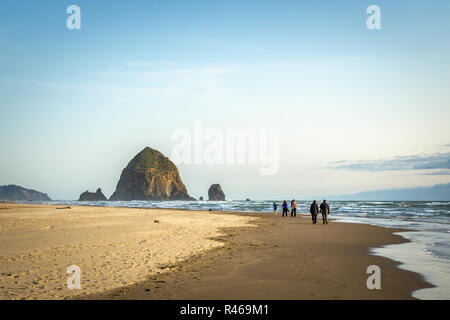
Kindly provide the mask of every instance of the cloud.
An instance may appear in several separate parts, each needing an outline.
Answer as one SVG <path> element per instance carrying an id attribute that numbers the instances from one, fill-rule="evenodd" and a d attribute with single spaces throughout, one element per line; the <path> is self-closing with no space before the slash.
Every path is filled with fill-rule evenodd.
<path id="1" fill-rule="evenodd" d="M 111 86 L 114 90 L 115 94 L 125 101 L 143 98 L 147 96 L 196 97 L 200 95 L 206 95 L 220 97 L 227 93 L 227 82 L 229 78 L 237 75 L 245 69 L 243 66 L 235 64 L 214 64 L 198 66 L 182 64 L 168 61 L 136 61 L 132 62 L 128 61 L 118 68 L 101 72 L 96 74 L 103 84 Z"/>
<path id="2" fill-rule="evenodd" d="M 84 89 L 101 90 L 109 94 L 113 93 L 118 101 L 133 101 L 151 96 L 172 97 L 196 97 L 202 95 L 221 97 L 227 93 L 226 86 L 223 82 L 224 77 L 235 75 L 245 69 L 241 65 L 229 64 L 218 64 L 198 66 L 184 65 L 169 61 L 127 61 L 117 68 L 92 74 L 94 77 L 89 78 L 83 83 L 70 83 L 63 81 L 50 81 L 40 80 L 0 78 L 0 84 L 23 86 L 34 86 L 58 89 Z M 89 85 L 85 83 L 89 80 Z"/>
<path id="3" fill-rule="evenodd" d="M 439 171 L 435 171 L 429 172 L 421 173 L 418 175 L 450 175 L 450 170 L 437 170 Z"/>
<path id="4" fill-rule="evenodd" d="M 65 89 L 69 88 L 69 86 L 63 83 L 53 82 L 37 81 L 21 80 L 5 78 L 0 81 L 3 83 L 13 85 L 34 86 L 47 87 L 54 88 Z"/>
<path id="5" fill-rule="evenodd" d="M 324 167 L 328 169 L 343 170 L 366 171 L 395 171 L 418 170 L 435 170 L 439 169 L 450 170 L 450 153 L 434 153 L 436 154 L 427 155 L 419 154 L 407 156 L 400 156 L 390 159 L 371 160 L 349 161 L 339 161 L 331 162 L 330 166 Z"/>
<path id="6" fill-rule="evenodd" d="M 132 68 L 141 68 L 160 67 L 174 67 L 179 65 L 179 63 L 171 61 L 153 61 L 142 60 L 138 61 L 128 61 L 124 63 L 124 66 Z"/>

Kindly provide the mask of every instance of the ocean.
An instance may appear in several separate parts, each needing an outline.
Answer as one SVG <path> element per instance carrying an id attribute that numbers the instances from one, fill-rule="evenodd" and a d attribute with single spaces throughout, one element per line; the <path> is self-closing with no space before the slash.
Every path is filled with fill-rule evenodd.
<path id="1" fill-rule="evenodd" d="M 342 223 L 361 223 L 391 228 L 408 229 L 398 234 L 412 242 L 370 249 L 372 254 L 387 257 L 401 263 L 400 268 L 419 273 L 430 283 L 436 287 L 414 291 L 413 296 L 420 299 L 450 299 L 450 202 L 441 201 L 329 201 L 331 218 L 335 218 Z M 210 210 L 244 212 L 264 212 L 271 213 L 273 200 L 230 200 L 228 201 L 103 201 L 89 202 L 67 201 L 55 201 L 41 202 L 47 204 L 70 205 L 83 205 L 154 208 L 166 208 L 196 210 Z M 309 216 L 309 208 L 311 201 L 298 201 L 298 213 Z M 281 208 L 282 201 L 277 200 L 279 212 Z"/>

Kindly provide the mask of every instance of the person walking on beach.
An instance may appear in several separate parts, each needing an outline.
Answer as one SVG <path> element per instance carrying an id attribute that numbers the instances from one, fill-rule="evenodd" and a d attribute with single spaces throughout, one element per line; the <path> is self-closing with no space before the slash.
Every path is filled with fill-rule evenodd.
<path id="1" fill-rule="evenodd" d="M 294 198 L 291 202 L 291 217 L 295 217 L 294 218 L 296 217 L 296 212 L 298 204 L 295 200 Z"/>
<path id="2" fill-rule="evenodd" d="M 274 215 L 277 215 L 277 206 L 276 202 L 273 202 L 273 211 Z"/>
<path id="3" fill-rule="evenodd" d="M 282 206 L 283 210 L 282 215 L 282 217 L 286 216 L 286 218 L 289 211 L 288 209 L 288 205 L 285 199 Z"/>
<path id="4" fill-rule="evenodd" d="M 317 203 L 316 200 L 314 200 L 310 207 L 310 211 L 312 218 L 313 225 L 317 223 L 317 216 L 319 212 L 319 208 Z"/>
<path id="5" fill-rule="evenodd" d="M 323 200 L 323 202 L 320 206 L 320 210 L 322 214 L 323 224 L 328 224 L 328 220 L 327 218 L 330 211 L 329 206 L 326 202 L 326 200 Z"/>

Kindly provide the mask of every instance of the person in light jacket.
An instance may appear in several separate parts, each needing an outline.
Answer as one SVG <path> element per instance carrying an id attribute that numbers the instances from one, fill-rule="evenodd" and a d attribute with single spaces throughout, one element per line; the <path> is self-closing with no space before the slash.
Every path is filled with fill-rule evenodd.
<path id="1" fill-rule="evenodd" d="M 298 204 L 295 200 L 296 199 L 292 200 L 291 205 L 291 217 L 295 217 L 294 218 L 296 217 L 296 213 Z"/>

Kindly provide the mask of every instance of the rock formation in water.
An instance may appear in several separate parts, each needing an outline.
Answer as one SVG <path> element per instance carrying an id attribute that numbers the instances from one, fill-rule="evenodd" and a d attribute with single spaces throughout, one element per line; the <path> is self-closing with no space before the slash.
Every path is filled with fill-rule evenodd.
<path id="1" fill-rule="evenodd" d="M 95 193 L 87 191 L 81 194 L 78 201 L 106 201 L 107 199 L 104 195 L 101 190 L 99 187 Z"/>
<path id="2" fill-rule="evenodd" d="M 214 184 L 209 188 L 208 193 L 209 201 L 225 201 L 225 195 L 220 185 L 221 184 Z"/>
<path id="3" fill-rule="evenodd" d="M 146 147 L 130 161 L 125 169 L 123 170 L 115 191 L 109 200 L 120 200 L 124 201 L 133 200 L 196 200 L 188 195 L 187 190 L 181 179 L 179 172 L 175 164 L 160 152 L 149 147 Z"/>
<path id="4" fill-rule="evenodd" d="M 203 196 L 200 196 L 199 201 L 204 201 L 204 200 Z"/>
<path id="5" fill-rule="evenodd" d="M 15 185 L 6 185 L 4 186 L 0 186 L 0 200 L 11 201 L 51 201 L 47 194 L 39 192 L 34 190 L 28 189 Z"/>

